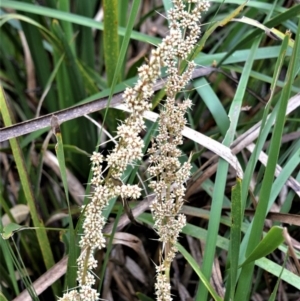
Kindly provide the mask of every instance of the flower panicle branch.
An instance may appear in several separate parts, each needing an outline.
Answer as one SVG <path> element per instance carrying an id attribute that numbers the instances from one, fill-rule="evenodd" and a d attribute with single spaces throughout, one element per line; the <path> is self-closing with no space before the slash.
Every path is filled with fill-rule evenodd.
<path id="1" fill-rule="evenodd" d="M 82 211 L 84 215 L 83 230 L 83 234 L 79 243 L 82 251 L 77 261 L 78 267 L 77 279 L 79 290 L 72 290 L 66 293 L 58 301 L 88 300 L 90 301 L 99 300 L 99 293 L 92 287 L 95 283 L 95 277 L 92 271 L 97 265 L 97 261 L 94 257 L 95 251 L 106 247 L 106 242 L 102 230 L 106 222 L 102 212 L 108 204 L 109 200 L 120 195 L 123 199 L 130 198 L 136 199 L 140 197 L 141 193 L 141 189 L 136 185 L 115 185 L 116 180 L 122 184 L 121 177 L 128 164 L 141 160 L 143 155 L 142 150 L 144 146 L 143 141 L 139 135 L 140 131 L 145 128 L 143 117 L 143 113 L 150 108 L 149 100 L 153 93 L 153 86 L 155 82 L 160 75 L 160 57 L 155 49 L 151 57 L 149 64 L 143 66 L 138 69 L 139 75 L 139 79 L 137 83 L 133 88 L 128 87 L 123 94 L 124 101 L 133 113 L 121 124 L 117 128 L 117 134 L 118 140 L 116 146 L 105 159 L 100 152 L 94 152 L 91 158 L 93 176 L 91 182 L 94 188 L 90 201 L 87 205 L 82 206 Z M 102 164 L 105 160 L 109 169 L 107 175 L 103 176 Z"/>
<path id="2" fill-rule="evenodd" d="M 185 114 L 192 104 L 191 100 L 187 99 L 182 102 L 176 102 L 176 95 L 183 90 L 186 85 L 190 80 L 195 66 L 194 62 L 189 62 L 186 70 L 181 75 L 179 71 L 181 61 L 186 60 L 188 56 L 194 48 L 200 36 L 200 29 L 199 22 L 202 12 L 208 10 L 209 6 L 209 2 L 205 1 L 186 1 L 190 10 L 185 10 L 186 4 L 181 0 L 173 0 L 174 7 L 169 12 L 168 16 L 170 33 L 158 47 L 162 55 L 163 65 L 167 67 L 166 99 L 161 111 L 159 121 L 159 132 L 150 150 L 148 151 L 150 155 L 149 160 L 151 165 L 148 169 L 149 173 L 155 180 L 151 181 L 150 186 L 154 191 L 156 195 L 156 199 L 151 205 L 151 209 L 154 219 L 154 226 L 163 245 L 163 255 L 160 263 L 156 268 L 157 274 L 155 288 L 158 301 L 167 301 L 172 300 L 169 273 L 171 264 L 176 254 L 177 250 L 175 245 L 182 229 L 186 223 L 186 219 L 184 215 L 180 213 L 181 208 L 184 202 L 185 189 L 184 184 L 190 173 L 190 163 L 186 162 L 181 166 L 179 159 L 181 152 L 177 147 L 183 143 L 182 131 L 186 123 Z"/>

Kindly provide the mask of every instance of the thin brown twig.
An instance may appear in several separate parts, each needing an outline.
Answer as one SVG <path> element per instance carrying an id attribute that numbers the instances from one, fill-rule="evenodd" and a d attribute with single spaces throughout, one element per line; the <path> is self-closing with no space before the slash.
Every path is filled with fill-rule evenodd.
<path id="1" fill-rule="evenodd" d="M 107 107 L 109 99 L 109 97 L 105 97 L 103 98 L 97 99 L 90 102 L 74 106 L 70 108 L 64 109 L 36 118 L 26 121 L 7 127 L 0 129 L 0 142 L 2 142 L 12 138 L 14 138 L 45 128 L 50 127 L 51 118 L 54 114 L 58 119 L 60 124 L 67 121 L 101 110 Z M 195 69 L 192 78 L 193 79 L 209 75 L 212 71 L 218 71 L 218 69 L 211 67 L 202 67 Z M 123 91 L 114 95 L 111 100 L 109 106 L 114 107 L 121 103 L 122 103 L 122 97 Z M 158 80 L 154 87 L 154 91 L 160 90 L 165 84 L 165 78 Z"/>

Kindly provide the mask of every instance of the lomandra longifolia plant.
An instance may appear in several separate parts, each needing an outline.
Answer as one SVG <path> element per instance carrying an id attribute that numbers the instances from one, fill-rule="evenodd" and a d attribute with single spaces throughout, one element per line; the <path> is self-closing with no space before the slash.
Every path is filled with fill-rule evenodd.
<path id="1" fill-rule="evenodd" d="M 102 212 L 111 198 L 119 196 L 123 198 L 139 198 L 142 190 L 136 185 L 115 185 L 116 180 L 120 181 L 123 173 L 128 165 L 142 159 L 143 140 L 139 137 L 139 132 L 145 128 L 143 113 L 150 109 L 154 83 L 161 75 L 161 67 L 167 67 L 166 94 L 166 99 L 161 108 L 159 123 L 159 132 L 149 151 L 151 165 L 148 170 L 153 179 L 150 184 L 156 195 L 156 200 L 151 204 L 151 209 L 155 222 L 154 226 L 162 243 L 163 252 L 160 264 L 156 267 L 157 275 L 155 287 L 157 300 L 171 300 L 169 273 L 171 263 L 177 251 L 175 245 L 180 232 L 186 221 L 184 215 L 179 213 L 182 206 L 185 189 L 183 185 L 189 175 L 190 167 L 189 161 L 181 165 L 178 158 L 182 154 L 176 147 L 182 143 L 182 137 L 181 133 L 186 123 L 184 116 L 187 109 L 191 107 L 191 101 L 176 102 L 176 96 L 186 85 L 190 79 L 195 66 L 193 62 L 188 62 L 187 70 L 180 74 L 180 63 L 188 57 L 198 40 L 200 33 L 200 27 L 199 22 L 202 12 L 207 10 L 210 5 L 207 1 L 191 0 L 187 1 L 173 0 L 173 8 L 168 12 L 169 33 L 159 46 L 151 52 L 148 64 L 141 66 L 138 70 L 138 81 L 133 88 L 127 88 L 123 94 L 124 102 L 133 113 L 117 128 L 117 143 L 115 147 L 105 159 L 102 154 L 94 152 L 91 158 L 93 175 L 91 183 L 94 187 L 94 191 L 88 204 L 81 209 L 84 215 L 83 234 L 80 241 L 81 253 L 77 261 L 78 267 L 77 282 L 79 290 L 74 289 L 68 292 L 58 299 L 62 301 L 87 300 L 99 300 L 99 295 L 93 287 L 96 281 L 92 270 L 98 265 L 94 256 L 95 250 L 104 248 L 106 241 L 102 233 L 105 222 Z M 103 176 L 102 164 L 105 160 L 109 169 Z"/>

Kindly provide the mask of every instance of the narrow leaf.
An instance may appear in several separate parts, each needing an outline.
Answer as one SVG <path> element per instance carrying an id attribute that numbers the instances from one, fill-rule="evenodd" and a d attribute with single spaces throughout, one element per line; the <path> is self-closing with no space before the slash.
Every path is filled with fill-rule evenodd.
<path id="1" fill-rule="evenodd" d="M 233 300 L 237 276 L 238 266 L 239 255 L 241 236 L 242 214 L 242 209 L 241 205 L 242 201 L 241 190 L 241 179 L 237 178 L 236 185 L 232 189 L 232 195 L 231 216 L 231 220 L 230 243 L 230 270 L 231 296 Z"/>
<path id="2" fill-rule="evenodd" d="M 110 86 L 113 80 L 116 69 L 117 64 L 119 55 L 119 48 L 118 25 L 118 14 L 117 16 L 118 9 L 117 0 L 104 0 L 103 4 L 104 12 L 104 54 L 107 77 L 108 86 Z"/>
<path id="3" fill-rule="evenodd" d="M 57 117 L 54 114 L 51 120 L 51 126 L 54 133 L 56 137 L 57 141 L 55 148 L 59 165 L 60 171 L 66 198 L 68 206 L 69 216 L 69 230 L 70 238 L 69 245 L 70 243 L 69 252 L 68 262 L 67 279 L 67 283 L 68 287 L 76 287 L 77 266 L 76 261 L 78 250 L 75 237 L 74 227 L 73 223 L 71 210 L 70 205 L 68 187 L 67 176 L 64 153 L 62 137 Z"/>
<path id="4" fill-rule="evenodd" d="M 283 228 L 278 226 L 273 226 L 270 230 L 260 243 L 257 246 L 246 259 L 246 260 L 239 266 L 242 267 L 251 262 L 253 262 L 258 259 L 266 256 L 272 252 L 280 245 L 284 242 L 283 230 L 285 230 Z"/>
<path id="5" fill-rule="evenodd" d="M 213 298 L 213 299 L 217 301 L 221 301 L 223 300 L 216 292 L 212 286 L 209 281 L 204 275 L 201 271 L 200 267 L 199 266 L 193 257 L 187 252 L 185 248 L 178 243 L 176 245 L 181 254 L 182 254 L 189 263 L 193 269 L 199 277 L 204 284 L 206 288 L 209 292 Z"/>

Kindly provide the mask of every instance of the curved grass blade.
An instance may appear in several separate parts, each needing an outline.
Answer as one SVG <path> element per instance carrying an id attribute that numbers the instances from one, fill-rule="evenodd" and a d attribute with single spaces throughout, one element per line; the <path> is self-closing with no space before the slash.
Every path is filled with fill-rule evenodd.
<path id="1" fill-rule="evenodd" d="M 10 143 L 13 154 L 15 160 L 21 183 L 28 205 L 30 209 L 30 212 L 34 227 L 36 228 L 36 233 L 40 248 L 46 268 L 49 269 L 54 265 L 54 260 L 50 245 L 48 238 L 47 233 L 43 224 L 40 220 L 35 206 L 36 202 L 28 175 L 26 166 L 24 161 L 23 154 L 21 150 L 18 142 L 16 138 L 12 138 L 14 139 L 10 139 Z M 5 98 L 5 96 L 2 86 L 0 89 L 0 105 L 1 111 L 5 126 L 8 126 L 12 124 L 12 122 L 9 110 L 9 105 Z M 52 287 L 54 294 L 58 295 L 60 291 L 58 283 L 52 285 Z"/>
<path id="2" fill-rule="evenodd" d="M 267 234 L 252 252 L 245 260 L 240 266 L 241 267 L 242 267 L 260 258 L 264 257 L 268 255 L 276 249 L 280 245 L 284 242 L 284 238 L 283 233 L 284 229 L 283 228 L 278 226 L 275 226 L 271 228 Z"/>
<path id="3" fill-rule="evenodd" d="M 201 271 L 200 267 L 199 266 L 193 257 L 187 252 L 185 248 L 178 243 L 177 242 L 176 246 L 181 254 L 182 254 L 189 263 L 198 276 L 204 284 L 206 288 L 209 292 L 215 301 L 221 301 L 223 300 L 216 292 L 212 286 L 209 281 Z"/>
<path id="4" fill-rule="evenodd" d="M 271 28 L 271 29 L 257 21 L 258 20 L 254 20 L 245 16 L 241 17 L 243 18 L 237 19 L 233 19 L 232 21 L 240 22 L 251 25 L 255 27 L 259 28 L 265 32 L 268 36 L 275 40 L 283 40 L 285 36 L 285 34 L 274 28 Z M 294 41 L 293 39 L 289 39 L 288 45 L 292 48 L 294 47 Z"/>
<path id="5" fill-rule="evenodd" d="M 77 264 L 76 260 L 79 253 L 79 248 L 76 242 L 75 234 L 70 205 L 68 188 L 67 179 L 67 173 L 66 169 L 64 153 L 62 136 L 57 118 L 54 114 L 51 120 L 51 126 L 54 133 L 56 137 L 57 141 L 55 148 L 56 153 L 61 174 L 61 177 L 63 184 L 66 200 L 68 205 L 69 221 L 69 246 L 68 251 L 69 249 L 68 265 L 66 281 L 66 288 L 72 288 L 76 286 L 77 268 Z"/>
<path id="6" fill-rule="evenodd" d="M 201 97 L 205 103 L 215 120 L 222 135 L 225 136 L 227 130 L 229 126 L 229 119 L 227 114 L 220 100 L 216 94 L 213 89 L 205 78 L 200 78 L 194 81 L 193 80 L 193 85 L 198 93 Z"/>
<path id="7" fill-rule="evenodd" d="M 45 16 L 66 21 L 85 26 L 92 28 L 95 28 L 99 30 L 103 30 L 104 26 L 102 22 L 99 22 L 89 18 L 78 15 L 49 8 L 27 3 L 23 3 L 18 1 L 6 0 L 2 0 L 0 3 L 0 7 L 12 8 L 15 9 Z M 154 37 L 149 36 L 132 30 L 131 38 L 135 40 L 153 44 L 158 45 L 161 41 L 161 39 Z M 126 32 L 125 28 L 118 27 L 118 34 L 124 36 Z"/>
<path id="8" fill-rule="evenodd" d="M 288 257 L 288 253 L 287 251 L 284 261 L 284 263 L 283 263 L 281 272 L 277 279 L 276 284 L 268 301 L 275 301 L 276 299 L 276 294 L 278 290 L 279 285 L 281 280 L 282 274 L 284 272 L 284 268 L 286 264 Z"/>
<path id="9" fill-rule="evenodd" d="M 48 76 L 51 69 L 51 63 L 50 58 L 43 44 L 43 38 L 55 44 L 60 43 L 56 39 L 54 35 L 45 27 L 40 24 L 40 23 L 33 19 L 35 17 L 37 20 L 37 16 L 32 15 L 28 12 L 28 16 L 24 15 L 16 14 L 6 14 L 0 17 L 1 21 L 1 24 L 9 20 L 14 20 L 14 19 L 22 21 L 22 28 L 27 42 L 30 50 L 31 56 L 34 62 L 35 71 L 39 84 L 44 90 L 47 84 Z M 45 103 L 47 107 L 50 111 L 55 111 L 55 108 L 53 100 L 56 96 L 55 90 L 51 89 L 48 94 L 46 98 Z M 16 86 L 18 86 L 18 81 L 16 81 Z M 22 93 L 18 94 L 22 97 Z M 43 64 L 39 63 L 43 61 Z"/>
<path id="10" fill-rule="evenodd" d="M 255 261 L 255 263 L 257 266 L 263 269 L 273 275 L 277 277 L 281 274 L 282 267 L 274 262 L 266 258 L 261 258 Z M 204 241 L 206 241 L 208 235 L 206 230 L 202 228 L 191 224 L 187 224 L 183 229 L 182 233 Z M 300 289 L 300 281 L 298 276 L 286 269 L 285 268 L 282 274 L 282 279 L 289 284 L 297 289 Z M 137 217 L 137 220 L 151 226 L 155 225 L 154 224 L 153 219 L 150 213 L 143 213 Z M 217 241 L 217 246 L 222 249 L 228 251 L 229 247 L 229 240 L 219 235 L 218 234 Z M 242 228 L 246 231 L 248 225 L 244 224 Z M 287 248 L 280 248 L 283 252 L 287 252 Z M 226 225 L 230 226 L 229 219 Z M 211 213 L 208 214 L 211 215 Z"/>
<path id="11" fill-rule="evenodd" d="M 3 239 L 0 239 L 0 248 L 2 256 L 3 259 L 7 268 L 7 281 L 3 280 L 2 278 L 2 282 L 8 284 L 8 285 L 17 296 L 19 293 L 18 281 L 14 270 L 14 265 L 12 257 L 10 254 L 10 247 L 8 243 L 8 242 Z M 1 219 L 0 221 L 0 230 L 1 236 L 4 231 Z M 1 206 L 3 202 L 2 197 L 2 196 L 0 196 L 1 200 Z M 4 278 L 4 275 L 1 277 Z M 2 267 L 3 263 L 1 263 Z M 1 268 L 1 270 L 5 270 L 3 269 Z"/>
<path id="12" fill-rule="evenodd" d="M 294 17 L 298 16 L 300 13 L 300 4 L 293 6 L 289 9 L 284 12 L 281 13 L 266 22 L 263 25 L 267 27 L 273 27 L 278 25 L 285 21 L 289 20 Z M 254 38 L 261 34 L 261 30 L 256 28 L 253 32 L 243 39 L 232 48 L 223 58 L 219 64 L 220 65 L 237 49 L 238 49 L 242 48 L 244 44 L 251 42 Z"/>

